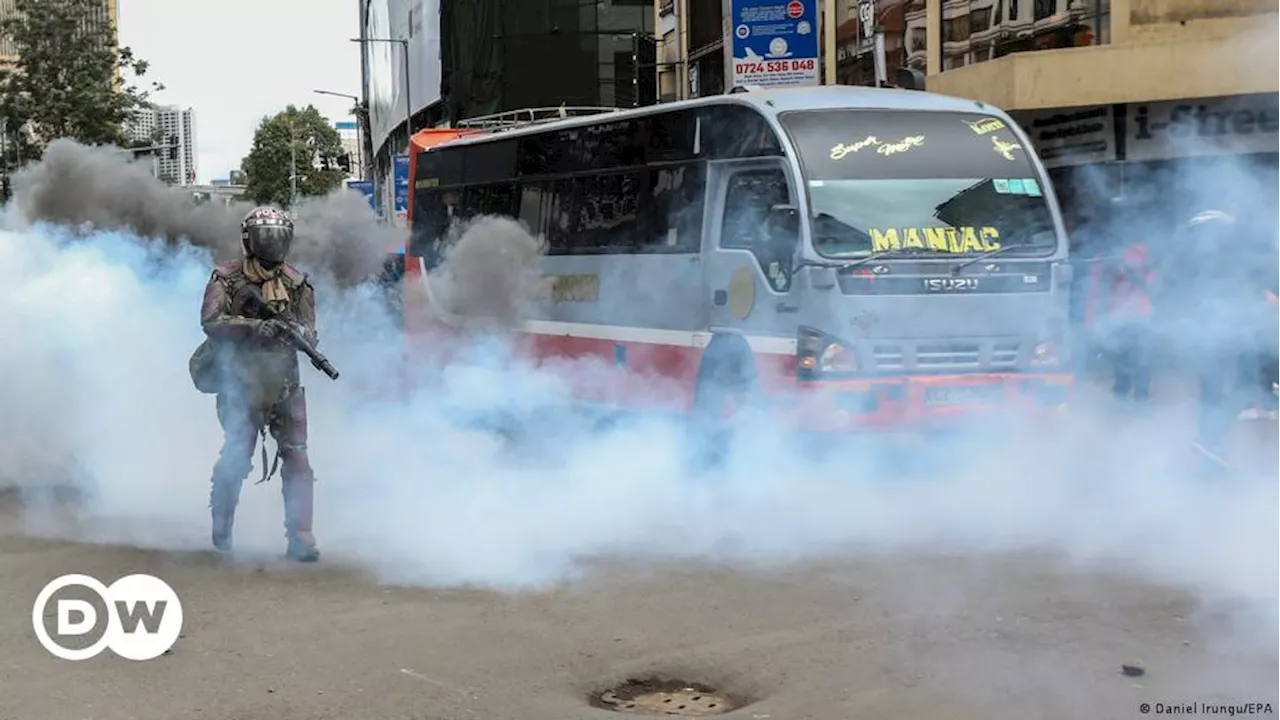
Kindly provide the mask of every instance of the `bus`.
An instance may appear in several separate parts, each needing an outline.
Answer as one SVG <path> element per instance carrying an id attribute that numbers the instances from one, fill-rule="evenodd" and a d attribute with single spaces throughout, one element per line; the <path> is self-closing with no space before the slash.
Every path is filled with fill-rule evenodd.
<path id="1" fill-rule="evenodd" d="M 531 361 L 567 375 L 578 401 L 625 410 L 662 410 L 720 419 L 751 403 L 804 431 L 954 429 L 1001 409 L 1048 417 L 1064 410 L 1073 383 L 1066 356 L 1070 270 L 1065 229 L 1046 171 L 1025 134 L 1006 113 L 977 101 L 907 90 L 829 86 L 817 88 L 752 91 L 485 131 L 414 151 L 411 226 L 404 277 L 405 328 L 411 335 L 455 332 L 466 320 L 442 305 L 432 275 L 448 223 L 486 215 L 518 219 L 547 244 L 540 262 L 549 290 L 533 300 L 512 341 Z M 565 359 L 590 361 L 591 373 Z"/>

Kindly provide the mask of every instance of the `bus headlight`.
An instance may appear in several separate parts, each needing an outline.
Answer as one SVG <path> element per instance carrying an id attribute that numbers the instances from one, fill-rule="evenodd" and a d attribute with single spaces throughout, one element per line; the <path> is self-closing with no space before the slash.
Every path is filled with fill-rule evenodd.
<path id="1" fill-rule="evenodd" d="M 855 372 L 859 369 L 856 356 L 853 350 L 839 343 L 833 342 L 827 346 L 820 357 L 819 367 L 822 372 L 832 372 L 836 373 Z"/>
<path id="2" fill-rule="evenodd" d="M 1030 361 L 1030 365 L 1037 367 L 1046 367 L 1058 365 L 1061 360 L 1058 347 L 1055 343 L 1046 341 L 1039 343 L 1034 347 Z"/>
<path id="3" fill-rule="evenodd" d="M 797 347 L 797 358 L 798 378 L 809 379 L 824 373 L 847 373 L 859 371 L 859 367 L 855 351 L 840 340 L 818 330 L 803 326 L 799 329 Z"/>

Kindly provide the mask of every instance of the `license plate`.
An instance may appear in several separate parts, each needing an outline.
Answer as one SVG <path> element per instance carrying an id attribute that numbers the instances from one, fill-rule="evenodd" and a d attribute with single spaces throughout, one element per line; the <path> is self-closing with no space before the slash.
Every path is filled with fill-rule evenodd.
<path id="1" fill-rule="evenodd" d="M 988 403 L 998 400 L 1002 395 L 1002 385 L 978 385 L 972 386 L 933 387 L 926 389 L 926 403 L 930 405 L 947 405 Z"/>

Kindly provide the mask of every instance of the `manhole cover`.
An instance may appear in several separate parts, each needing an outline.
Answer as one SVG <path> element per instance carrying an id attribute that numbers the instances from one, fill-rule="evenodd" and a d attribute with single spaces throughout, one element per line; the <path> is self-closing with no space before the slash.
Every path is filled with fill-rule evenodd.
<path id="1" fill-rule="evenodd" d="M 631 680 L 619 686 L 600 693 L 594 700 L 599 707 L 623 713 L 658 716 L 703 717 L 726 713 L 736 708 L 734 701 L 726 695 L 704 685 L 677 681 Z"/>

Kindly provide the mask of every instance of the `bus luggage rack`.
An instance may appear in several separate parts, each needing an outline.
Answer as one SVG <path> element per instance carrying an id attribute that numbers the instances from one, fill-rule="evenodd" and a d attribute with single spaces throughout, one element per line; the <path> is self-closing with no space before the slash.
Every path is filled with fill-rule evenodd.
<path id="1" fill-rule="evenodd" d="M 456 128 L 476 129 L 491 131 L 507 130 L 526 126 L 553 122 L 572 117 L 578 117 L 608 113 L 619 112 L 621 108 L 613 107 L 561 106 L 556 107 L 532 108 L 508 111 L 459 121 L 454 124 Z"/>

